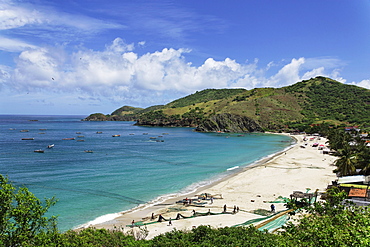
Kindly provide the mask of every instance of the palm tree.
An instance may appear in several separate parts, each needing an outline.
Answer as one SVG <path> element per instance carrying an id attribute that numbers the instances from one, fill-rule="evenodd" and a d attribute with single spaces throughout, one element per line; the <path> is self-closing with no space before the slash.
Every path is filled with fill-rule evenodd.
<path id="1" fill-rule="evenodd" d="M 336 129 L 332 129 L 328 135 L 328 140 L 329 146 L 333 149 L 338 151 L 338 150 L 342 149 L 347 146 L 348 146 L 348 143 L 353 139 L 351 135 L 350 134 L 343 131 Z"/>
<path id="2" fill-rule="evenodd" d="M 361 174 L 368 175 L 370 175 L 370 149 L 364 145 L 365 148 L 358 153 L 358 161 L 357 168 L 360 169 L 361 169 Z"/>
<path id="3" fill-rule="evenodd" d="M 336 155 L 337 156 L 341 157 L 334 162 L 334 163 L 337 167 L 336 171 L 337 173 L 338 171 L 341 176 L 354 175 L 356 171 L 356 166 L 358 162 L 358 153 L 354 152 L 353 151 L 349 145 L 348 145 L 338 151 Z"/>

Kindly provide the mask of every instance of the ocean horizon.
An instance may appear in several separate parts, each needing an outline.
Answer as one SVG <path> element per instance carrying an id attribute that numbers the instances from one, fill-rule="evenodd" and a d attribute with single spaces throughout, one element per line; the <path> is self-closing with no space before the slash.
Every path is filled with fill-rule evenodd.
<path id="1" fill-rule="evenodd" d="M 232 133 L 199 133 L 190 128 L 175 128 L 135 126 L 133 122 L 95 122 L 81 121 L 85 116 L 70 116 L 58 115 L 54 116 L 34 115 L 0 115 L 0 153 L 0 173 L 7 176 L 16 186 L 25 186 L 40 199 L 56 197 L 59 202 L 49 210 L 48 215 L 58 215 L 58 228 L 63 231 L 93 223 L 103 222 L 117 216 L 121 212 L 131 210 L 140 206 L 159 203 L 170 197 L 192 192 L 198 188 L 210 184 L 291 146 L 294 141 L 291 137 L 282 135 L 259 133 L 238 134 Z M 47 147 L 53 144 L 52 148 Z"/>

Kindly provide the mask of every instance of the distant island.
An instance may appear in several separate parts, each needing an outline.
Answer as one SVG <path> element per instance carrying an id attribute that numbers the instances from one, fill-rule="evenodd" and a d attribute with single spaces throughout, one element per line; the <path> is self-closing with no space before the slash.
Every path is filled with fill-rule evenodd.
<path id="1" fill-rule="evenodd" d="M 370 119 L 370 90 L 352 85 L 344 84 L 329 78 L 319 76 L 315 78 L 298 82 L 290 86 L 279 88 L 256 88 L 251 90 L 241 89 L 206 89 L 176 100 L 164 105 L 152 106 L 144 109 L 128 106 L 124 106 L 107 115 L 100 113 L 91 114 L 83 121 L 136 121 L 136 125 L 151 126 L 182 127 L 193 127 L 198 131 L 207 132 L 214 131 L 243 133 L 250 132 L 279 131 L 297 131 L 302 130 L 308 126 L 314 127 L 322 124 L 339 126 L 358 125 L 366 127 Z"/>

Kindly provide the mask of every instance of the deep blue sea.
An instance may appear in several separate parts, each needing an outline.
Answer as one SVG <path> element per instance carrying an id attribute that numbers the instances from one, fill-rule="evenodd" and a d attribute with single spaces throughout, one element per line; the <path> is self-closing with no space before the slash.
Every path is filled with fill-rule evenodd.
<path id="1" fill-rule="evenodd" d="M 102 221 L 119 213 L 146 203 L 158 202 L 171 195 L 189 192 L 239 170 L 231 168 L 247 166 L 265 157 L 283 150 L 292 144 L 291 137 L 269 134 L 246 134 L 242 136 L 235 134 L 197 133 L 190 128 L 170 128 L 133 126 L 134 122 L 91 122 L 81 121 L 85 116 L 38 116 L 0 115 L 0 173 L 7 176 L 16 185 L 24 185 L 40 199 L 55 197 L 59 199 L 58 203 L 50 209 L 49 214 L 58 215 L 58 226 L 62 231 L 80 226 L 92 221 Z M 39 149 L 43 149 L 45 153 L 35 153 Z M 54 144 L 53 148 L 47 149 L 49 144 Z M 35 138 L 32 140 L 22 140 L 22 138 Z M 71 140 L 62 140 L 66 138 L 75 138 Z M 91 149 L 92 153 L 84 152 Z"/>

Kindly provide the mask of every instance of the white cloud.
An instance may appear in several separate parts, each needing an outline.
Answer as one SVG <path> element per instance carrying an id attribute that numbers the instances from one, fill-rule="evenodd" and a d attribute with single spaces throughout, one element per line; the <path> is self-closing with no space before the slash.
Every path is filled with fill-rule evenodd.
<path id="1" fill-rule="evenodd" d="M 43 29 L 52 29 L 57 26 L 61 26 L 83 30 L 90 32 L 110 28 L 124 28 L 124 26 L 120 24 L 101 20 L 94 18 L 77 14 L 71 14 L 55 10 L 55 9 L 41 5 L 32 5 L 19 2 L 7 1 L 2 0 L 0 3 L 0 30 L 7 30 L 30 26 L 32 27 L 36 26 Z"/>
<path id="2" fill-rule="evenodd" d="M 14 71 L 12 77 L 12 84 L 13 88 L 20 90 L 34 88 L 38 90 L 47 89 L 53 86 L 53 82 L 60 77 L 59 67 L 62 61 L 59 56 L 55 56 L 51 50 L 44 48 L 39 48 L 25 51 L 20 54 L 17 60 L 17 66 Z"/>
<path id="3" fill-rule="evenodd" d="M 137 45 L 141 46 L 145 46 L 146 42 L 144 41 L 142 41 L 137 43 L 139 44 Z"/>
<path id="4" fill-rule="evenodd" d="M 10 76 L 11 72 L 11 68 L 6 66 L 0 65 L 0 91 L 2 91 L 3 87 L 9 83 L 11 75 Z"/>
<path id="5" fill-rule="evenodd" d="M 38 47 L 16 39 L 10 39 L 3 37 L 0 36 L 0 50 L 11 52 L 20 52 L 26 49 L 31 48 L 32 48 L 34 49 Z"/>
<path id="6" fill-rule="evenodd" d="M 125 42 L 120 38 L 116 38 L 112 43 L 112 44 L 106 47 L 106 50 L 115 53 L 123 53 L 128 51 L 132 51 L 134 48 L 134 44 L 125 44 Z"/>
<path id="7" fill-rule="evenodd" d="M 27 90 L 75 93 L 89 97 L 104 97 L 113 101 L 135 105 L 143 106 L 166 103 L 179 97 L 207 88 L 232 88 L 241 87 L 249 89 L 257 87 L 279 87 L 289 85 L 301 80 L 319 76 L 326 76 L 342 79 L 339 74 L 340 70 L 334 68 L 330 70 L 322 66 L 315 66 L 314 59 L 294 58 L 286 64 L 274 75 L 267 77 L 266 74 L 270 68 L 278 66 L 273 62 L 268 63 L 265 67 L 258 67 L 258 59 L 251 63 L 242 64 L 228 58 L 222 61 L 217 61 L 209 57 L 203 64 L 197 67 L 187 62 L 185 56 L 191 50 L 166 48 L 161 51 L 139 55 L 134 52 L 135 44 L 126 44 L 121 38 L 117 38 L 110 44 L 105 46 L 105 50 L 98 51 L 83 49 L 67 56 L 62 47 L 56 48 L 38 48 L 30 49 L 21 53 L 16 61 L 16 67 L 13 71 L 9 71 L 2 77 L 3 85 L 17 91 Z M 305 65 L 307 60 L 311 61 L 309 66 Z M 319 59 L 316 59 L 318 65 L 322 65 Z"/>
<path id="8" fill-rule="evenodd" d="M 112 22 L 97 19 L 93 17 L 77 14 L 72 14 L 56 10 L 49 6 L 32 4 L 21 2 L 10 1 L 4 0 L 0 0 L 0 30 L 7 30 L 7 36 L 0 36 L 0 49 L 9 52 L 19 52 L 29 48 L 36 48 L 29 42 L 21 41 L 20 37 L 30 40 L 42 39 L 43 44 L 46 40 L 50 40 L 54 43 L 80 39 L 107 29 L 125 29 L 124 25 Z M 113 48 L 117 48 L 120 44 L 112 44 L 118 46 Z"/>
<path id="9" fill-rule="evenodd" d="M 303 66 L 301 67 L 304 69 L 311 69 L 319 67 L 323 67 L 327 69 L 334 69 L 336 68 L 345 66 L 346 64 L 345 62 L 337 58 L 333 57 L 317 57 L 313 58 L 309 58 L 305 59 L 305 62 Z"/>
<path id="10" fill-rule="evenodd" d="M 363 80 L 357 83 L 355 82 L 353 82 L 350 84 L 365 88 L 370 89 L 370 79 L 367 79 Z"/>
<path id="11" fill-rule="evenodd" d="M 296 82 L 300 80 L 300 78 L 299 74 L 301 66 L 305 63 L 305 58 L 301 58 L 297 59 L 292 59 L 292 60 L 289 64 L 285 65 L 282 69 L 278 71 L 278 73 L 270 78 L 269 81 L 270 86 L 283 85 L 289 85 Z"/>
<path id="12" fill-rule="evenodd" d="M 0 1 L 0 30 L 4 30 L 22 27 L 26 25 L 35 24 L 39 24 L 44 22 L 44 18 L 42 14 L 38 11 L 34 9 L 27 9 L 23 7 L 16 6 L 16 5 L 9 1 Z"/>

